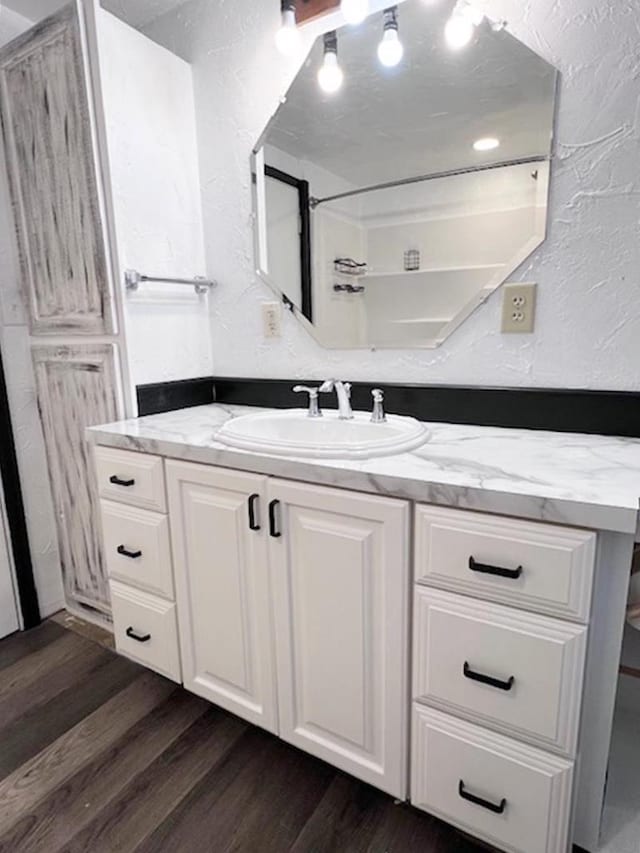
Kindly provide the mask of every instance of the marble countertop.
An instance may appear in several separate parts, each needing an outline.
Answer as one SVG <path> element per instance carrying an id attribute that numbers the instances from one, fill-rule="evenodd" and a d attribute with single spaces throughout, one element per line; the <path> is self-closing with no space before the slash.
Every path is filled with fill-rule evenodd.
<path id="1" fill-rule="evenodd" d="M 254 472 L 436 504 L 637 535 L 640 500 L 640 439 L 427 423 L 432 435 L 428 443 L 414 452 L 367 460 L 340 460 L 281 457 L 232 449 L 216 441 L 216 432 L 227 419 L 266 409 L 213 404 L 90 428 L 88 434 L 93 443 Z"/>

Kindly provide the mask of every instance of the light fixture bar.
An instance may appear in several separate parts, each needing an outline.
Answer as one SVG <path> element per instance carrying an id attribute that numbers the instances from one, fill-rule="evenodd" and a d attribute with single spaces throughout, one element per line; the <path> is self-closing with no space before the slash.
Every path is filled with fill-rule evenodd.
<path id="1" fill-rule="evenodd" d="M 310 208 L 315 209 L 318 205 L 366 193 L 445 178 L 489 171 L 507 167 L 548 162 L 550 158 L 543 155 L 532 157 L 520 158 L 481 165 L 439 172 L 382 183 L 322 198 L 310 198 Z"/>

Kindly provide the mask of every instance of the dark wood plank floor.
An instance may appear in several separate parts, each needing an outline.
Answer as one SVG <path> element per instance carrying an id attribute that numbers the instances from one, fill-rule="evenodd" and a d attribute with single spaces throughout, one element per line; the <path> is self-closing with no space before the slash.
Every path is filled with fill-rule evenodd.
<path id="1" fill-rule="evenodd" d="M 114 654 L 108 649 L 51 621 L 28 633 L 16 635 L 0 642 L 0 851 L 8 853 L 126 853 L 130 851 L 184 853 L 387 853 L 476 853 L 482 849 L 442 823 L 392 799 Z"/>

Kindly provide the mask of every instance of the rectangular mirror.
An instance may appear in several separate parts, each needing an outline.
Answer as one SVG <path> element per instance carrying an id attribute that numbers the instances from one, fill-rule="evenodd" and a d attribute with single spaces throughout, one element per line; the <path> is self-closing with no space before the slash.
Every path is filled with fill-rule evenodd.
<path id="1" fill-rule="evenodd" d="M 503 28 L 480 18 L 461 22 L 457 33 L 447 28 L 455 4 L 449 1 L 430 7 L 419 0 L 407 1 L 371 15 L 360 26 L 346 26 L 316 41 L 282 103 L 254 149 L 253 174 L 257 265 L 260 276 L 281 296 L 308 330 L 325 346 L 339 348 L 438 347 L 545 239 L 557 71 Z"/>

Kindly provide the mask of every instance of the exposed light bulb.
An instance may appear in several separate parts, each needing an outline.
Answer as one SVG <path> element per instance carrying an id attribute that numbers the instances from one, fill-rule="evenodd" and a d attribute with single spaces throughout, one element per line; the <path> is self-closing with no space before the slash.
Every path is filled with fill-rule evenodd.
<path id="1" fill-rule="evenodd" d="M 397 30 L 393 29 L 389 29 L 384 32 L 383 38 L 378 47 L 378 56 L 381 63 L 387 67 L 393 67 L 399 64 L 403 57 L 404 53 L 404 48 L 399 38 Z"/>
<path id="2" fill-rule="evenodd" d="M 397 7 L 388 8 L 384 13 L 384 30 L 383 37 L 378 47 L 378 57 L 381 63 L 387 67 L 393 67 L 399 64 L 404 54 L 404 48 L 398 34 Z"/>
<path id="3" fill-rule="evenodd" d="M 369 13 L 369 0 L 342 0 L 341 5 L 341 11 L 344 18 L 348 24 L 355 25 L 362 23 Z"/>
<path id="4" fill-rule="evenodd" d="M 296 22 L 295 7 L 290 4 L 283 7 L 282 14 L 282 24 L 275 37 L 276 45 L 279 51 L 286 56 L 293 56 L 297 53 L 301 46 L 301 37 Z"/>
<path id="5" fill-rule="evenodd" d="M 458 0 L 458 1 L 445 28 L 445 37 L 448 44 L 452 49 L 460 49 L 469 44 L 473 37 L 475 29 L 484 21 L 484 14 L 476 7 L 471 3 L 466 0 Z"/>
<path id="6" fill-rule="evenodd" d="M 494 150 L 500 146 L 500 140 L 494 137 L 488 137 L 479 139 L 474 143 L 473 147 L 476 151 L 480 152 L 484 152 Z"/>
<path id="7" fill-rule="evenodd" d="M 474 26 L 472 22 L 468 17 L 457 12 L 454 12 L 448 21 L 445 28 L 445 38 L 450 48 L 455 49 L 460 49 L 468 45 L 472 39 L 474 34 Z"/>
<path id="8" fill-rule="evenodd" d="M 338 62 L 337 49 L 337 36 L 335 31 L 325 34 L 324 41 L 324 58 L 323 63 L 318 72 L 317 78 L 321 89 L 328 94 L 332 94 L 336 92 L 341 88 L 344 78 L 344 74 Z"/>

